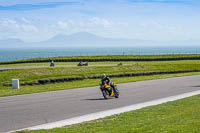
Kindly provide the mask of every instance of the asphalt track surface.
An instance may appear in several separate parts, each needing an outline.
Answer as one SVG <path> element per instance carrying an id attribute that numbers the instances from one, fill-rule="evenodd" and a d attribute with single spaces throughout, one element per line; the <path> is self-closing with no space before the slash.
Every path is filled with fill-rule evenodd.
<path id="1" fill-rule="evenodd" d="M 119 84 L 118 87 L 120 91 L 120 98 L 117 99 L 113 98 L 108 100 L 104 100 L 98 86 L 94 87 L 83 88 L 68 90 L 49 92 L 34 94 L 14 96 L 0 98 L 0 132 L 6 132 L 21 129 L 38 125 L 67 119 L 84 115 L 107 110 L 113 109 L 130 105 L 154 100 L 167 97 L 181 94 L 194 91 L 200 90 L 200 75 L 195 76 L 189 76 L 173 78 L 156 80 L 145 81 L 129 83 Z"/>
<path id="2" fill-rule="evenodd" d="M 4 70 L 17 69 L 21 69 L 36 68 L 46 68 L 51 67 L 46 65 L 42 65 L 40 66 L 20 66 L 6 67 L 1 67 L 0 65 L 0 70 Z M 84 66 L 70 65 L 56 65 L 53 67 L 82 67 Z M 89 67 L 100 66 L 116 66 L 116 64 L 101 64 L 97 65 L 88 65 Z"/>

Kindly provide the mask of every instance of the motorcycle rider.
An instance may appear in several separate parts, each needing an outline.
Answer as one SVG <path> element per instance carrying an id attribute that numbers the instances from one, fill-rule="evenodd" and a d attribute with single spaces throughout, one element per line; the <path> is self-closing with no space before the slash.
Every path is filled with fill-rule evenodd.
<path id="1" fill-rule="evenodd" d="M 115 88 L 114 84 L 106 74 L 103 74 L 102 76 L 102 80 L 101 81 L 103 85 L 105 82 L 108 84 L 115 90 Z M 109 92 L 110 94 L 112 93 L 110 92 Z"/>
<path id="2" fill-rule="evenodd" d="M 54 67 L 53 66 L 55 65 L 53 59 L 50 64 L 50 66 Z"/>

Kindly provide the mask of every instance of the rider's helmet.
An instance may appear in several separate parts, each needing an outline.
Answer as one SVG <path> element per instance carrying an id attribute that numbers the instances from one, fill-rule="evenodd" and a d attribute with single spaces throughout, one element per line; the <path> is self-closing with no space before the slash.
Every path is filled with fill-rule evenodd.
<path id="1" fill-rule="evenodd" d="M 106 74 L 102 74 L 102 79 L 106 78 L 107 77 Z"/>

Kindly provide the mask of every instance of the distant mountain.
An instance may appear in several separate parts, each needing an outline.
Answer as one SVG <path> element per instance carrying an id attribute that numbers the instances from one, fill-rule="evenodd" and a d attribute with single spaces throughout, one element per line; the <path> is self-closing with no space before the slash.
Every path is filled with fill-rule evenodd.
<path id="1" fill-rule="evenodd" d="M 109 47 L 115 47 L 132 46 L 139 46 L 142 44 L 154 44 L 155 41 L 138 40 L 124 39 L 106 38 L 98 36 L 95 35 L 90 33 L 84 32 L 80 32 L 70 35 L 58 35 L 50 39 L 39 43 L 41 47 L 42 46 L 46 46 L 59 47 L 96 47 L 104 47 L 102 46 Z"/>
<path id="2" fill-rule="evenodd" d="M 98 36 L 90 33 L 84 32 L 80 32 L 70 35 L 58 35 L 50 39 L 39 43 L 41 47 L 42 46 L 49 47 L 47 46 L 56 47 L 143 47 L 162 46 L 200 46 L 200 41 L 196 40 L 175 41 L 159 41 L 147 40 L 131 39 L 113 38 L 107 38 Z"/>
<path id="3" fill-rule="evenodd" d="M 48 40 L 41 42 L 41 45 L 58 46 L 69 46 L 67 47 L 74 46 L 76 47 L 81 46 L 95 46 L 95 44 L 99 44 L 96 42 L 102 41 L 105 39 L 100 37 L 99 37 L 95 35 L 85 32 L 78 32 L 80 33 L 76 33 L 71 35 L 58 35 Z"/>
<path id="4" fill-rule="evenodd" d="M 101 37 L 90 33 L 84 32 L 79 32 L 74 34 L 68 35 L 57 35 L 47 40 L 39 42 L 30 43 L 26 43 L 18 39 L 14 39 L 0 40 L 0 48 L 19 47 L 66 47 L 140 47 L 165 46 L 169 47 L 180 46 L 200 46 L 200 41 L 196 40 L 176 41 L 160 41 L 144 40 L 130 39 L 110 38 Z"/>

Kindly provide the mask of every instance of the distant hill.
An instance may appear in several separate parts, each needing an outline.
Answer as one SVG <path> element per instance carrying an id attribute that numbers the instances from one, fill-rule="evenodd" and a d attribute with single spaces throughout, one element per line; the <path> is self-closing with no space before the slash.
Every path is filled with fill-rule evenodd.
<path id="1" fill-rule="evenodd" d="M 61 47 L 97 47 L 95 46 L 102 47 L 115 47 L 132 46 L 139 46 L 142 44 L 152 44 L 156 41 L 135 40 L 127 39 L 106 38 L 98 36 L 95 35 L 90 33 L 84 32 L 79 32 L 71 35 L 58 35 L 50 39 L 39 43 L 41 47 L 42 46 L 46 46 Z"/>
<path id="2" fill-rule="evenodd" d="M 76 47 L 83 46 L 94 46 L 100 44 L 100 42 L 105 41 L 105 39 L 101 37 L 85 32 L 78 32 L 80 33 L 76 33 L 71 35 L 58 35 L 48 40 L 41 42 L 39 43 L 42 45 L 59 46 L 68 46 L 68 47 L 72 46 Z"/>
<path id="3" fill-rule="evenodd" d="M 0 48 L 20 47 L 67 47 L 143 47 L 162 46 L 166 46 L 170 47 L 177 46 L 200 46 L 200 41 L 196 40 L 176 41 L 161 41 L 143 40 L 129 39 L 111 38 L 107 38 L 98 36 L 90 33 L 84 32 L 79 32 L 74 34 L 68 35 L 57 35 L 47 40 L 39 42 L 30 43 L 26 43 L 18 39 L 14 39 L 0 40 Z"/>

